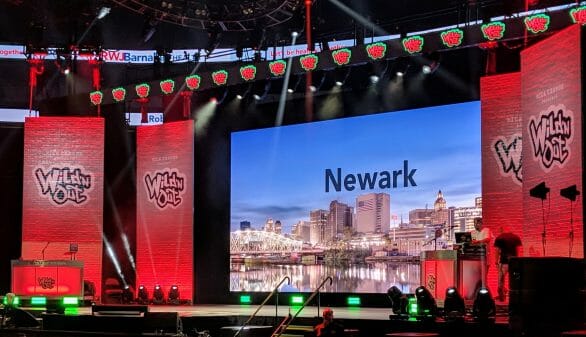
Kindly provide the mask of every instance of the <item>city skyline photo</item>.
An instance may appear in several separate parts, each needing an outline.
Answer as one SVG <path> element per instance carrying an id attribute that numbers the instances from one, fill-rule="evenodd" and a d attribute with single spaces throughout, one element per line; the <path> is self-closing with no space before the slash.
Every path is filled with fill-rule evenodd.
<path id="1" fill-rule="evenodd" d="M 442 191 L 448 206 L 461 207 L 474 206 L 474 199 L 481 194 L 480 101 L 385 113 L 272 128 L 236 132 L 232 134 L 231 147 L 231 231 L 239 230 L 241 221 L 250 221 L 252 228 L 260 229 L 269 218 L 281 221 L 284 233 L 290 233 L 292 225 L 300 221 L 309 221 L 309 211 L 320 209 L 327 210 L 331 201 L 336 200 L 355 208 L 357 196 L 370 193 L 388 193 L 390 197 L 391 226 L 397 225 L 401 218 L 407 223 L 410 209 L 432 208 L 438 192 Z"/>

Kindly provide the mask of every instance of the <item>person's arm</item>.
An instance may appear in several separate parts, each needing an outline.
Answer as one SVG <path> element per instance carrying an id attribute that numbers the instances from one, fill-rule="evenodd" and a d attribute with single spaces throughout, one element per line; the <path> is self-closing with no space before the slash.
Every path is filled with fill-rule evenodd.
<path id="1" fill-rule="evenodd" d="M 501 252 L 500 248 L 495 246 L 495 265 L 499 266 L 498 265 L 500 264 L 500 260 Z"/>

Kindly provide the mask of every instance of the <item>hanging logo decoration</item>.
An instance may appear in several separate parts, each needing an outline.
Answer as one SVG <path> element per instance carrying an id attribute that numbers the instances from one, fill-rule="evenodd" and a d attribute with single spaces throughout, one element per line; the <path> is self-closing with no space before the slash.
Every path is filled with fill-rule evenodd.
<path id="1" fill-rule="evenodd" d="M 198 75 L 190 75 L 185 78 L 185 81 L 187 88 L 193 91 L 199 89 L 199 88 L 201 84 L 201 77 Z"/>
<path id="2" fill-rule="evenodd" d="M 269 69 L 270 71 L 273 76 L 280 76 L 284 75 L 285 71 L 286 71 L 287 63 L 283 60 L 278 60 L 269 63 Z"/>
<path id="3" fill-rule="evenodd" d="M 336 50 L 332 52 L 332 57 L 335 63 L 339 66 L 345 65 L 349 64 L 349 63 L 351 59 L 351 50 L 346 48 Z"/>
<path id="4" fill-rule="evenodd" d="M 451 29 L 447 31 L 441 32 L 440 36 L 441 34 L 442 43 L 446 46 L 450 48 L 460 46 L 462 43 L 464 35 L 464 33 L 461 29 L 455 28 L 456 29 Z"/>
<path id="5" fill-rule="evenodd" d="M 218 86 L 225 85 L 227 82 L 228 76 L 228 72 L 225 70 L 219 70 L 212 73 L 212 79 L 214 83 Z"/>
<path id="6" fill-rule="evenodd" d="M 365 46 L 368 57 L 373 60 L 378 60 L 384 58 L 386 54 L 387 50 L 387 46 L 385 43 L 381 42 L 377 42 L 367 45 L 366 48 Z"/>
<path id="7" fill-rule="evenodd" d="M 186 191 L 185 183 L 186 179 L 185 175 L 179 172 L 177 168 L 170 169 L 166 168 L 162 170 L 154 172 L 147 172 L 144 177 L 145 186 L 148 193 L 148 200 L 154 203 L 158 209 L 162 210 L 168 207 L 175 208 L 179 206 L 182 202 L 182 196 Z"/>
<path id="8" fill-rule="evenodd" d="M 46 197 L 55 205 L 60 206 L 68 203 L 76 205 L 82 204 L 88 200 L 88 193 L 92 188 L 92 174 L 78 167 L 71 167 L 68 165 L 55 166 L 48 169 L 41 167 L 36 168 L 34 172 L 41 195 Z"/>
<path id="9" fill-rule="evenodd" d="M 119 102 L 124 101 L 126 96 L 126 89 L 123 88 L 123 87 L 120 87 L 112 89 L 112 96 L 114 100 L 114 101 Z"/>
<path id="10" fill-rule="evenodd" d="M 305 71 L 311 71 L 315 69 L 316 69 L 319 59 L 317 55 L 311 54 L 312 55 L 308 55 L 300 57 L 300 63 L 302 67 Z"/>
<path id="11" fill-rule="evenodd" d="M 481 30 L 483 34 L 484 38 L 490 41 L 493 41 L 502 39 L 504 35 L 506 27 L 504 23 L 500 22 L 492 22 L 490 23 L 484 24 L 481 26 Z"/>
<path id="12" fill-rule="evenodd" d="M 571 10 L 570 13 L 572 20 L 574 23 L 578 23 L 582 25 L 586 25 L 586 6 L 581 6 Z"/>
<path id="13" fill-rule="evenodd" d="M 497 137 L 492 143 L 491 147 L 496 160 L 500 175 L 504 177 L 510 176 L 516 185 L 522 185 L 522 134 L 513 134 L 510 138 L 503 136 Z"/>
<path id="14" fill-rule="evenodd" d="M 100 91 L 93 91 L 95 92 L 91 92 L 89 96 L 90 96 L 90 100 L 93 105 L 97 105 L 96 106 L 101 104 L 103 100 L 103 93 Z"/>
<path id="15" fill-rule="evenodd" d="M 570 145 L 573 141 L 575 130 L 573 125 L 574 121 L 574 114 L 563 103 L 555 106 L 551 106 L 537 115 L 531 116 L 527 128 L 530 137 L 529 141 L 532 149 L 532 159 L 540 163 L 543 172 L 548 172 L 556 165 L 563 168 L 571 154 L 571 149 Z"/>
<path id="16" fill-rule="evenodd" d="M 414 36 L 410 37 L 407 37 L 402 39 L 402 44 L 405 51 L 411 54 L 418 53 L 422 51 L 424 43 L 424 41 L 423 37 L 419 36 Z"/>
<path id="17" fill-rule="evenodd" d="M 549 15 L 543 14 L 537 14 L 525 18 L 524 21 L 527 30 L 535 34 L 544 32 L 549 29 L 550 19 Z"/>
<path id="18" fill-rule="evenodd" d="M 143 98 L 143 99 L 148 97 L 150 92 L 150 85 L 146 83 L 142 83 L 135 86 L 135 90 L 138 97 Z"/>
<path id="19" fill-rule="evenodd" d="M 162 92 L 167 95 L 173 93 L 175 85 L 175 83 L 173 80 L 169 79 L 168 79 L 160 82 L 160 87 Z"/>
<path id="20" fill-rule="evenodd" d="M 255 79 L 257 70 L 256 66 L 252 65 L 248 65 L 240 68 L 240 74 L 243 80 L 244 79 L 246 81 L 251 81 Z"/>

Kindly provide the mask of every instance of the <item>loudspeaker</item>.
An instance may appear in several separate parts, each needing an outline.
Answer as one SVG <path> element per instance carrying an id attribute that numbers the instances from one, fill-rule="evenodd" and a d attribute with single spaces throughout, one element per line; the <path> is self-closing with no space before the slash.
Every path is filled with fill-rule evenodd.
<path id="1" fill-rule="evenodd" d="M 580 259 L 560 257 L 516 257 L 509 260 L 509 283 L 510 287 L 509 300 L 509 321 L 512 330 L 520 335 L 537 336 L 559 335 L 560 332 L 582 327 L 585 311 L 585 286 L 584 261 Z"/>

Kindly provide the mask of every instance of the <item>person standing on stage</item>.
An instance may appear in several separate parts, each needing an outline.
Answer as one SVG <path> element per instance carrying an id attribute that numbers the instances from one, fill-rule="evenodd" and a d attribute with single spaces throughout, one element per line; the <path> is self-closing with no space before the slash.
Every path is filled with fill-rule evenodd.
<path id="1" fill-rule="evenodd" d="M 505 277 L 508 273 L 508 268 L 509 258 L 519 256 L 519 247 L 523 246 L 520 237 L 513 233 L 509 232 L 504 232 L 497 236 L 494 242 L 495 252 L 495 261 L 498 272 L 498 295 L 497 300 L 504 301 L 506 297 L 505 282 Z"/>
<path id="2" fill-rule="evenodd" d="M 481 255 L 481 261 L 480 280 L 477 286 L 486 286 L 487 282 L 486 283 L 490 261 L 489 263 L 490 249 L 490 242 L 492 238 L 491 232 L 489 228 L 483 226 L 483 222 L 481 217 L 476 217 L 474 220 L 474 228 L 476 229 L 471 232 L 471 246 L 477 246 Z"/>
<path id="3" fill-rule="evenodd" d="M 491 232 L 489 228 L 483 226 L 482 218 L 476 217 L 474 220 L 474 228 L 476 229 L 471 232 L 472 240 L 472 245 L 483 245 L 487 246 L 490 242 L 492 236 Z"/>

